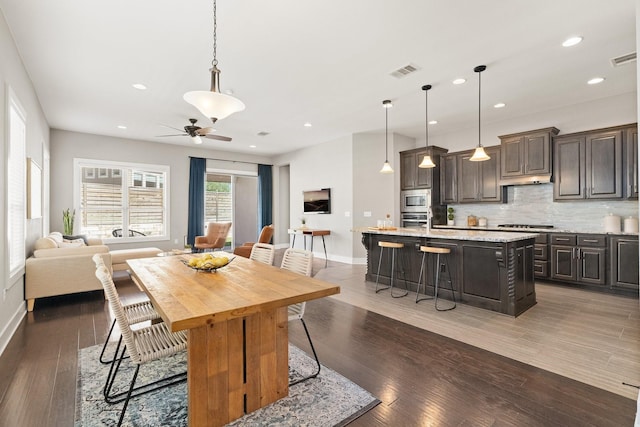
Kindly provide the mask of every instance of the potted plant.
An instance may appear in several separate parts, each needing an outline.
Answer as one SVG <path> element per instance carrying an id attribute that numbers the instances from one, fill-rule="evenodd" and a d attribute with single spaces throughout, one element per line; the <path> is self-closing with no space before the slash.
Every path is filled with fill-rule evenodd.
<path id="1" fill-rule="evenodd" d="M 448 207 L 447 210 L 448 214 L 447 215 L 447 225 L 452 226 L 454 225 L 454 216 L 455 218 L 454 212 L 454 208 L 452 207 Z"/>
<path id="2" fill-rule="evenodd" d="M 306 219 L 305 217 L 301 217 L 300 219 L 301 223 L 301 227 L 299 228 L 304 229 L 306 228 Z"/>
<path id="3" fill-rule="evenodd" d="M 75 213 L 75 209 L 71 212 L 70 209 L 65 209 L 67 210 L 63 210 L 63 227 L 64 235 L 68 236 L 73 235 L 74 223 Z"/>

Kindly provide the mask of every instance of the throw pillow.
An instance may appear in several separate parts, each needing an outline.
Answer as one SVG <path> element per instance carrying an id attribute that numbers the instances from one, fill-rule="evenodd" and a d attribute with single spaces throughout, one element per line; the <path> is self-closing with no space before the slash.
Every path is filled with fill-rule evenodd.
<path id="1" fill-rule="evenodd" d="M 73 235 L 75 236 L 67 235 L 63 235 L 63 240 L 67 241 L 74 241 L 80 239 L 84 242 L 85 245 L 88 245 L 87 235 Z"/>
<path id="2" fill-rule="evenodd" d="M 86 246 L 86 245 L 85 241 L 81 238 L 77 238 L 79 239 L 65 239 L 64 238 L 63 243 L 75 243 L 80 245 L 78 246 Z"/>
<path id="3" fill-rule="evenodd" d="M 61 248 L 67 248 L 80 247 L 85 246 L 83 241 L 80 238 L 79 240 L 81 241 L 77 242 L 62 242 L 58 243 L 58 247 Z"/>

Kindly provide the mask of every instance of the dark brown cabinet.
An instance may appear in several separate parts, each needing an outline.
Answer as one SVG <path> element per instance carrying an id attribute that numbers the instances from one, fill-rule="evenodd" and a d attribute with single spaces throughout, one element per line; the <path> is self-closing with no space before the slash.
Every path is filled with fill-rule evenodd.
<path id="1" fill-rule="evenodd" d="M 601 130 L 561 136 L 554 138 L 554 200 L 609 199 L 618 199 L 623 197 L 622 185 L 623 171 L 622 157 L 623 139 L 623 131 L 619 128 L 610 128 Z"/>
<path id="2" fill-rule="evenodd" d="M 625 162 L 625 181 L 626 197 L 636 199 L 638 198 L 638 129 L 636 124 L 625 130 L 624 145 L 624 153 L 626 157 Z"/>
<path id="3" fill-rule="evenodd" d="M 439 188 L 439 171 L 435 168 L 419 168 L 419 164 L 422 162 L 424 155 L 428 152 L 436 166 L 439 162 L 440 155 L 448 151 L 438 147 L 429 147 L 429 149 L 421 148 L 400 152 L 401 171 L 400 169 L 401 190 Z"/>
<path id="4" fill-rule="evenodd" d="M 548 241 L 549 235 L 546 233 L 541 233 L 535 238 L 534 251 L 534 274 L 536 278 L 549 278 L 549 250 Z"/>
<path id="5" fill-rule="evenodd" d="M 503 184 L 524 183 L 537 181 L 544 177 L 548 177 L 552 174 L 551 147 L 552 137 L 558 134 L 559 130 L 555 127 L 508 135 L 500 136 L 501 142 L 500 149 L 501 153 L 500 174 Z"/>
<path id="6" fill-rule="evenodd" d="M 606 239 L 604 235 L 551 234 L 551 279 L 593 285 L 606 285 Z"/>
<path id="7" fill-rule="evenodd" d="M 506 201 L 506 188 L 500 186 L 499 180 L 500 150 L 499 146 L 485 147 L 485 151 L 490 156 L 490 160 L 479 162 L 473 162 L 469 160 L 473 154 L 473 150 L 449 154 L 443 157 L 441 171 L 441 185 L 442 203 L 475 203 L 498 202 Z"/>
<path id="8" fill-rule="evenodd" d="M 612 236 L 610 239 L 610 270 L 611 274 L 610 283 L 612 288 L 623 289 L 629 289 L 638 291 L 639 287 L 639 248 L 637 236 Z"/>

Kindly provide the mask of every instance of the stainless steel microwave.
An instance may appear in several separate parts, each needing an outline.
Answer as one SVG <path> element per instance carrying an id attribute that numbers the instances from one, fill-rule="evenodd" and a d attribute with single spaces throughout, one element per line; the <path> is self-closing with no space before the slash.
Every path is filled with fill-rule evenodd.
<path id="1" fill-rule="evenodd" d="M 420 189 L 418 190 L 407 190 L 401 192 L 401 212 L 427 212 L 431 206 L 431 190 L 425 189 Z"/>

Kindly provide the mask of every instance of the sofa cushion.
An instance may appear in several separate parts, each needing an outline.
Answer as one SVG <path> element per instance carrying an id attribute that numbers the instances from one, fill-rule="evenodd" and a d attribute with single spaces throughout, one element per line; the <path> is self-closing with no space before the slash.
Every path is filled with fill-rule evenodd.
<path id="1" fill-rule="evenodd" d="M 115 250 L 110 251 L 113 265 L 122 264 L 126 264 L 126 261 L 130 259 L 144 258 L 153 257 L 162 252 L 162 250 L 158 248 L 154 247 L 148 247 L 146 248 L 138 248 Z"/>
<path id="2" fill-rule="evenodd" d="M 43 249 L 54 249 L 58 247 L 56 241 L 52 239 L 49 237 L 44 237 L 37 240 L 36 241 L 34 245 L 34 249 L 36 250 Z"/>
<path id="3" fill-rule="evenodd" d="M 51 232 L 48 237 L 52 239 L 57 243 L 62 243 L 63 241 L 63 237 L 61 233 L 59 232 Z"/>
<path id="4" fill-rule="evenodd" d="M 45 249 L 35 250 L 33 254 L 34 258 L 40 258 L 61 257 L 83 255 L 88 255 L 98 253 L 109 253 L 109 248 L 105 245 L 97 245 L 91 246 L 70 247 L 49 249 Z"/>

